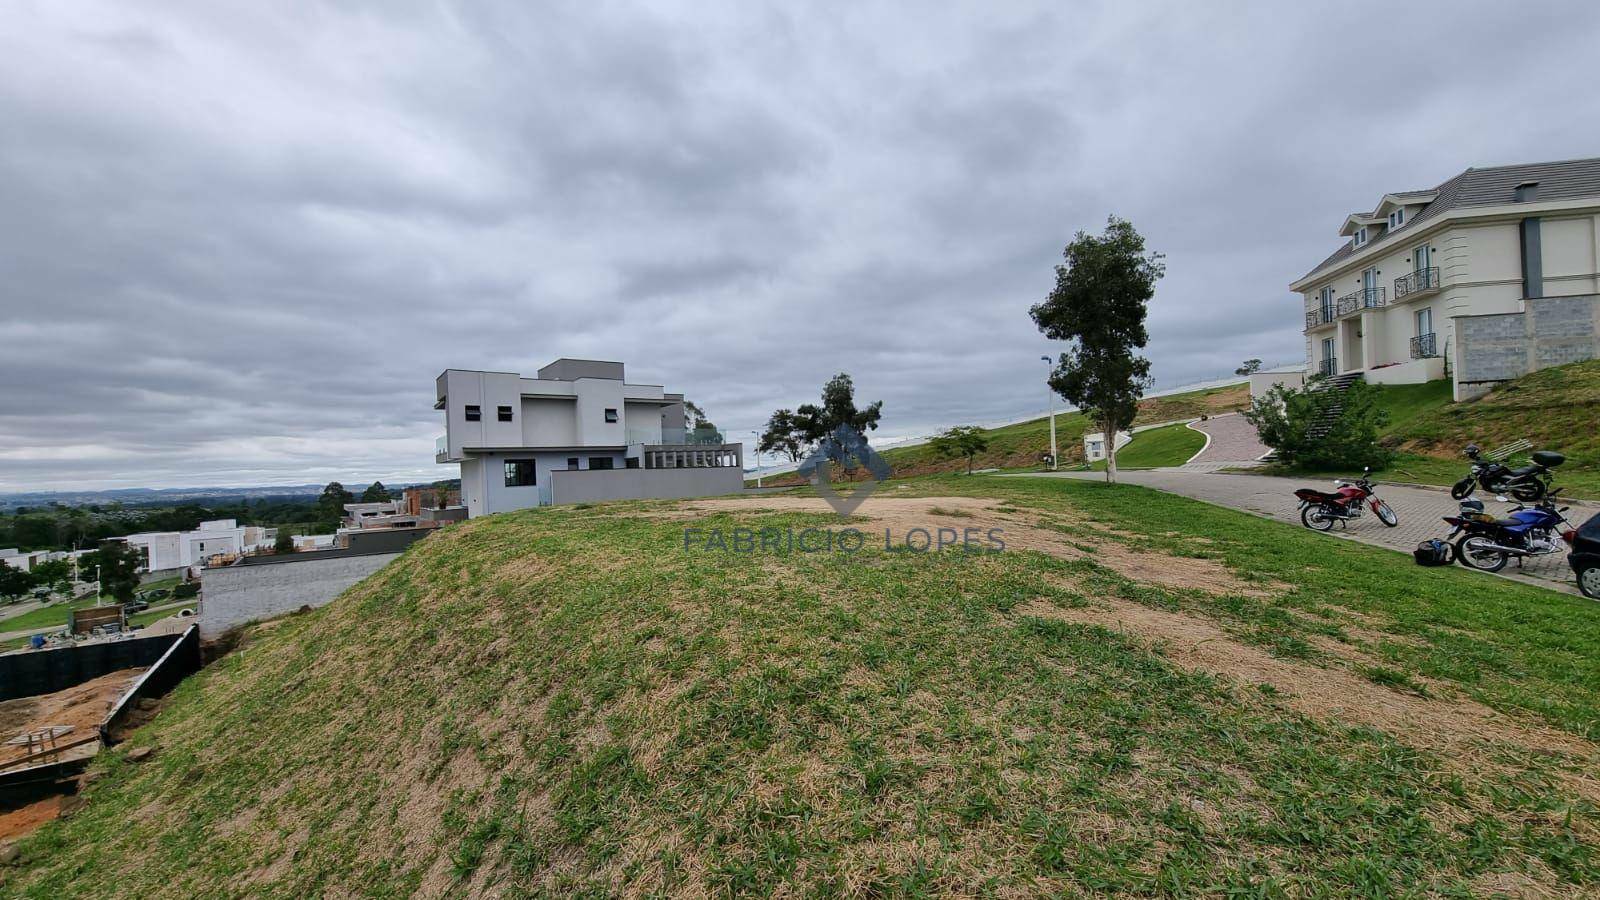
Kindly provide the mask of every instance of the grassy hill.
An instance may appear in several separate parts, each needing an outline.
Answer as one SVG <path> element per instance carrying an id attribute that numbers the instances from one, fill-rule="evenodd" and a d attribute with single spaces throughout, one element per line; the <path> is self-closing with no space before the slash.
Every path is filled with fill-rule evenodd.
<path id="1" fill-rule="evenodd" d="M 1600 498 L 1600 359 L 1542 370 L 1498 387 L 1483 397 L 1459 403 L 1452 402 L 1450 381 L 1443 380 L 1417 385 L 1379 386 L 1379 402 L 1391 415 L 1382 439 L 1400 453 L 1394 463 L 1379 474 L 1383 478 L 1431 484 L 1451 484 L 1465 475 L 1468 465 L 1461 451 L 1470 442 L 1489 450 L 1526 437 L 1539 449 L 1555 449 L 1567 455 L 1568 461 L 1557 470 L 1555 484 L 1565 486 L 1569 495 Z"/>
<path id="2" fill-rule="evenodd" d="M 1418 570 L 1396 554 L 1135 487 L 1051 480 L 937 477 L 881 487 L 856 525 L 903 536 L 913 524 L 1004 529 L 1005 552 L 885 552 L 873 537 L 858 553 L 686 549 L 684 529 L 842 527 L 802 497 L 532 510 L 470 521 L 430 537 L 325 608 L 254 630 L 241 648 L 179 686 L 154 721 L 98 761 L 81 809 L 30 837 L 0 877 L 3 896 L 551 896 L 763 894 L 852 896 L 1190 894 L 1352 896 L 1582 893 L 1600 882 L 1592 737 L 1600 737 L 1600 618 L 1590 602 L 1460 570 Z"/>
<path id="3" fill-rule="evenodd" d="M 1248 383 L 1226 386 L 1142 400 L 1134 425 L 1142 425 L 1190 418 L 1248 408 L 1249 402 Z M 1049 452 L 1049 419 L 1042 418 L 986 431 L 990 448 L 974 460 L 974 468 L 1036 469 L 1041 467 L 1041 458 Z M 946 459 L 940 457 L 927 445 L 888 449 L 883 455 L 899 478 L 965 470 L 966 464 L 963 458 Z M 1057 445 L 1063 467 L 1083 464 L 1083 435 L 1096 428 L 1080 412 L 1057 414 Z M 765 484 L 799 484 L 799 477 L 785 475 L 763 480 Z"/>

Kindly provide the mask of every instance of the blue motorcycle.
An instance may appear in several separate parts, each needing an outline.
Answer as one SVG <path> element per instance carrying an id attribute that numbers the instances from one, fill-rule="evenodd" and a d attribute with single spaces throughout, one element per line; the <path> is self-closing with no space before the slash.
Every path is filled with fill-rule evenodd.
<path id="1" fill-rule="evenodd" d="M 1555 506 L 1560 489 L 1553 489 L 1534 506 L 1516 505 L 1507 517 L 1497 518 L 1485 512 L 1481 501 L 1467 500 L 1461 502 L 1458 516 L 1444 518 L 1454 529 L 1446 540 L 1455 540 L 1456 559 L 1467 567 L 1489 572 L 1500 571 L 1512 557 L 1519 559 L 1562 552 L 1574 539 L 1575 531 L 1562 514 L 1569 508 Z"/>

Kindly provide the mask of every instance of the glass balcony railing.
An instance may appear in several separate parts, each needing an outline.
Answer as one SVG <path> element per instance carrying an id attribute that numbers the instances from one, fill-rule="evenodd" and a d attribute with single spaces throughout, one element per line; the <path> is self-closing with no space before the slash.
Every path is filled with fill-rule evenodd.
<path id="1" fill-rule="evenodd" d="M 448 435 L 441 435 L 436 438 L 435 451 L 437 457 L 445 457 L 448 453 Z"/>

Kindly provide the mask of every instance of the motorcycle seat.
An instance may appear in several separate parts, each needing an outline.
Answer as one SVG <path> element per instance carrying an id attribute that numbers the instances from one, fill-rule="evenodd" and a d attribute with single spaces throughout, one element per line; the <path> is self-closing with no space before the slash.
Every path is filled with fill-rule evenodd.
<path id="1" fill-rule="evenodd" d="M 1528 524 L 1527 522 L 1513 518 L 1500 518 L 1493 521 L 1494 525 L 1507 528 L 1524 526 Z"/>
<path id="2" fill-rule="evenodd" d="M 1537 465 L 1530 465 L 1510 470 L 1509 474 L 1513 476 L 1519 477 L 1533 474 L 1539 471 L 1541 467 Z"/>

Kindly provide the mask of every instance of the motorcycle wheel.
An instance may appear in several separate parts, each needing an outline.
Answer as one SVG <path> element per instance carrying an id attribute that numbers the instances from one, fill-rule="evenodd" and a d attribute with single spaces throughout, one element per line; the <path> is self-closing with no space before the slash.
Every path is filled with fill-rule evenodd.
<path id="1" fill-rule="evenodd" d="M 1576 573 L 1579 588 L 1583 595 L 1591 599 L 1600 600 L 1600 566 L 1589 566 Z"/>
<path id="2" fill-rule="evenodd" d="M 1329 531 L 1335 523 L 1336 519 L 1328 514 L 1324 507 L 1317 505 L 1310 505 L 1301 510 L 1302 523 L 1308 528 L 1317 531 Z"/>
<path id="3" fill-rule="evenodd" d="M 1537 502 L 1545 496 L 1546 490 L 1545 485 L 1541 482 L 1536 481 L 1531 483 L 1520 484 L 1512 488 L 1511 495 L 1514 499 L 1524 502 Z"/>
<path id="4" fill-rule="evenodd" d="M 1464 500 L 1471 496 L 1474 491 L 1475 483 L 1473 478 L 1469 477 L 1456 483 L 1451 490 L 1451 497 L 1456 501 Z"/>
<path id="5" fill-rule="evenodd" d="M 1509 559 L 1509 554 L 1502 550 L 1490 549 L 1494 541 L 1481 535 L 1464 536 L 1456 545 L 1456 557 L 1465 566 L 1487 572 L 1496 572 L 1504 568 Z"/>
<path id="6" fill-rule="evenodd" d="M 1380 521 L 1386 526 L 1391 528 L 1396 527 L 1399 523 L 1397 515 L 1392 508 L 1385 502 L 1381 500 L 1375 500 L 1373 506 L 1375 512 Z"/>

